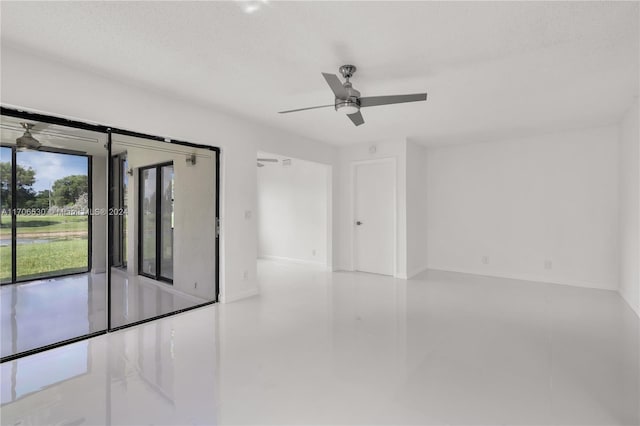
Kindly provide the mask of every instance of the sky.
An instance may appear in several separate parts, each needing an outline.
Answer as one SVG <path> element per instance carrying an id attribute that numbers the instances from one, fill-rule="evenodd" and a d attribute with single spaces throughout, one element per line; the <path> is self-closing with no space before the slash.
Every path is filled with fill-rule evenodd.
<path id="1" fill-rule="evenodd" d="M 36 181 L 32 188 L 37 192 L 50 188 L 56 180 L 69 175 L 88 175 L 88 162 L 87 157 L 73 155 L 31 151 L 17 152 L 17 164 L 25 168 L 32 167 L 36 172 Z M 10 161 L 10 150 L 6 148 L 2 148 L 0 161 Z"/>

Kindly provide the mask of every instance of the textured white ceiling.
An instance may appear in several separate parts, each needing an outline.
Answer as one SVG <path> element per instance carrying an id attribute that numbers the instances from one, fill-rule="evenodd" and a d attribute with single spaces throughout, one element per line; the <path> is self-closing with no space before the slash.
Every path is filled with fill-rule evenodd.
<path id="1" fill-rule="evenodd" d="M 425 143 L 469 142 L 615 122 L 639 93 L 639 2 L 269 2 L 252 14 L 244 13 L 244 2 L 1 2 L 1 43 L 52 55 L 84 68 L 238 114 L 318 140 L 339 144 L 405 137 Z M 428 102 L 362 109 L 366 124 L 357 128 L 345 117 L 329 108 L 286 115 L 276 114 L 279 110 L 332 103 L 333 97 L 319 72 L 335 72 L 342 63 L 353 63 L 359 67 L 352 83 L 365 96 L 428 91 Z"/>

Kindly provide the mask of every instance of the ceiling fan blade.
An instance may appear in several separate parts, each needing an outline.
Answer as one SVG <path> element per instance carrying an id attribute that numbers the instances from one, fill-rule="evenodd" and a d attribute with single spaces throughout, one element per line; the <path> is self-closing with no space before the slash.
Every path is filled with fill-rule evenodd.
<path id="1" fill-rule="evenodd" d="M 37 151 L 41 152 L 60 153 L 64 154 L 81 155 L 86 155 L 85 151 L 74 150 L 62 148 L 49 147 L 45 146 L 41 146 Z"/>
<path id="2" fill-rule="evenodd" d="M 260 162 L 276 162 L 280 161 L 278 159 L 266 158 L 257 158 L 257 161 Z"/>
<path id="3" fill-rule="evenodd" d="M 401 103 L 421 101 L 426 101 L 427 97 L 427 93 L 417 93 L 419 94 L 396 95 L 384 96 L 362 97 L 360 99 L 360 107 L 367 107 Z"/>
<path id="4" fill-rule="evenodd" d="M 297 109 L 282 111 L 278 112 L 281 114 L 282 114 L 301 111 L 315 109 L 330 107 L 334 107 L 335 105 L 333 104 L 329 104 L 331 105 L 326 105 L 310 107 Z"/>
<path id="5" fill-rule="evenodd" d="M 359 111 L 356 113 L 347 115 L 356 127 L 357 126 L 364 124 L 364 120 L 362 115 L 360 111 Z"/>
<path id="6" fill-rule="evenodd" d="M 348 99 L 349 95 L 348 91 L 344 87 L 342 83 L 338 77 L 334 74 L 322 73 L 323 76 L 333 92 L 336 98 L 344 100 Z"/>

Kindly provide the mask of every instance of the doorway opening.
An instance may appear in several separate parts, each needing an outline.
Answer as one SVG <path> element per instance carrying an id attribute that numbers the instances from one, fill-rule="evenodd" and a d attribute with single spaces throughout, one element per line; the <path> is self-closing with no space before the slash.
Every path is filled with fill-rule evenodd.
<path id="1" fill-rule="evenodd" d="M 323 164 L 259 151 L 257 158 L 257 188 L 258 258 L 285 261 L 331 268 L 331 166 Z"/>

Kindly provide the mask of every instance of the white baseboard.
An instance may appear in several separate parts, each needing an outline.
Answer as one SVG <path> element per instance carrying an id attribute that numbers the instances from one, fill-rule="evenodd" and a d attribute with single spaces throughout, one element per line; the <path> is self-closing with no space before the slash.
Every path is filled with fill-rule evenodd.
<path id="1" fill-rule="evenodd" d="M 260 294 L 259 289 L 257 288 L 253 288 L 233 295 L 228 297 L 225 293 L 220 295 L 220 303 L 229 303 L 256 296 Z"/>
<path id="2" fill-rule="evenodd" d="M 269 260 L 281 261 L 299 264 L 305 265 L 325 267 L 326 269 L 327 265 L 325 262 L 300 259 L 287 257 L 267 255 L 260 255 L 259 257 L 260 259 Z"/>
<path id="3" fill-rule="evenodd" d="M 500 278 L 512 279 L 522 281 L 541 282 L 551 284 L 565 285 L 575 287 L 586 288 L 610 291 L 616 291 L 616 289 L 606 285 L 585 281 L 568 280 L 548 278 L 526 274 L 516 274 L 489 272 L 480 270 L 476 270 L 452 267 L 448 267 L 434 266 L 430 265 L 425 269 L 441 271 L 461 273 L 475 275 Z"/>

